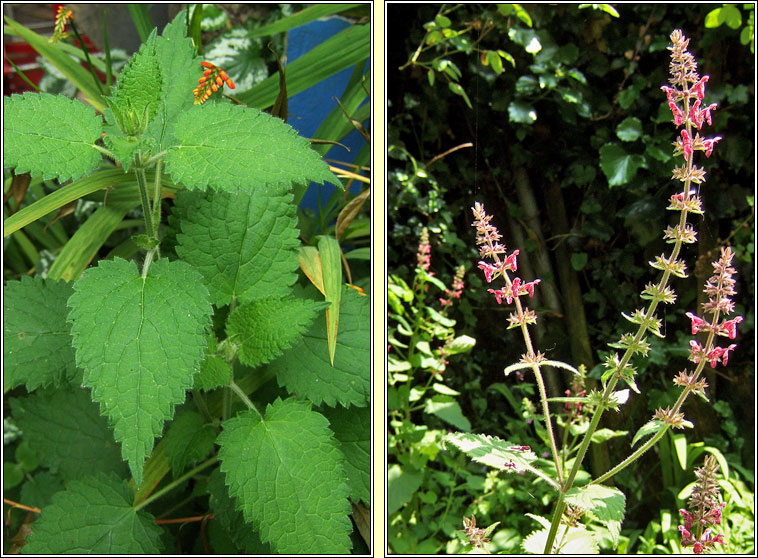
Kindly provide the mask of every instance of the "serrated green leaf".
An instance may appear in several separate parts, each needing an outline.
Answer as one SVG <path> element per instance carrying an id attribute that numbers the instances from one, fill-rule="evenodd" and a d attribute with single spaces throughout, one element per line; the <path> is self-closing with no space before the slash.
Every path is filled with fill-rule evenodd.
<path id="1" fill-rule="evenodd" d="M 305 299 L 291 297 L 287 298 L 268 298 L 256 300 L 238 307 L 230 315 L 227 324 L 226 331 L 231 340 L 239 345 L 238 357 L 242 363 L 255 367 L 268 362 L 280 355 L 294 344 L 304 333 L 317 314 L 327 304 Z"/>
<path id="2" fill-rule="evenodd" d="M 177 235 L 177 254 L 201 273 L 211 294 L 211 300 L 217 307 L 229 304 L 233 298 L 245 302 L 265 297 L 282 297 L 289 294 L 291 285 L 296 281 L 297 258 L 299 245 L 296 214 L 291 195 L 282 187 L 260 190 L 255 195 L 214 192 L 178 192 L 174 213 L 180 218 L 182 233 Z M 223 229 L 223 236 L 217 233 Z"/>
<path id="3" fill-rule="evenodd" d="M 452 397 L 445 395 L 437 395 L 425 400 L 424 412 L 434 415 L 446 422 L 465 432 L 471 431 L 471 426 L 470 421 L 464 416 L 460 406 Z"/>
<path id="4" fill-rule="evenodd" d="M 101 260 L 97 268 L 88 269 L 74 285 L 75 293 L 68 301 L 77 365 L 85 370 L 83 383 L 92 389 L 92 398 L 100 404 L 103 412 L 112 420 L 116 440 L 122 444 L 122 455 L 128 462 L 137 486 L 141 485 L 143 464 L 153 446 L 154 438 L 161 435 L 163 423 L 173 415 L 174 406 L 184 401 L 186 389 L 191 387 L 206 345 L 205 330 L 210 323 L 211 308 L 208 293 L 198 273 L 185 262 L 161 259 L 151 265 L 146 277 L 142 278 L 135 264 L 116 257 L 113 261 Z"/>
<path id="5" fill-rule="evenodd" d="M 237 548 L 245 550 L 248 554 L 257 555 L 271 555 L 271 549 L 269 545 L 261 541 L 260 536 L 256 528 L 245 522 L 242 512 L 237 509 L 234 501 L 229 495 L 224 481 L 225 475 L 217 468 L 210 474 L 208 482 L 209 504 L 215 519 L 226 529 Z"/>
<path id="6" fill-rule="evenodd" d="M 43 464 L 54 472 L 59 471 L 64 480 L 77 479 L 99 472 L 113 472 L 119 475 L 125 474 L 127 470 L 106 418 L 100 415 L 98 406 L 91 401 L 89 391 L 75 388 L 67 388 L 52 392 L 41 392 L 27 397 L 11 399 L 11 408 L 20 428 Z"/>
<path id="7" fill-rule="evenodd" d="M 120 130 L 129 136 L 139 136 L 144 132 L 149 121 L 154 117 L 163 94 L 164 82 L 156 51 L 156 30 L 155 28 L 148 39 L 128 62 L 119 76 L 116 88 L 111 96 L 107 100 Z"/>
<path id="8" fill-rule="evenodd" d="M 164 438 L 166 444 L 165 449 L 174 477 L 178 477 L 189 464 L 204 459 L 213 452 L 216 435 L 212 425 L 206 423 L 200 414 L 191 411 L 187 411 L 177 416 L 168 429 Z"/>
<path id="9" fill-rule="evenodd" d="M 4 288 L 3 327 L 3 370 L 4 392 L 23 383 L 29 391 L 52 383 L 59 384 L 66 378 L 72 376 L 76 370 L 75 359 L 69 325 L 66 321 L 67 312 L 66 301 L 73 292 L 71 284 L 36 277 L 22 277 L 21 281 L 9 281 Z"/>
<path id="10" fill-rule="evenodd" d="M 603 523 L 610 521 L 621 523 L 623 521 L 625 513 L 625 505 L 626 499 L 624 494 L 616 488 L 598 484 L 592 484 L 579 487 L 573 487 L 567 493 L 565 499 L 566 503 L 590 511 Z"/>
<path id="11" fill-rule="evenodd" d="M 634 447 L 638 441 L 650 435 L 654 435 L 655 434 L 665 427 L 664 423 L 660 421 L 656 420 L 651 420 L 641 427 L 640 428 L 635 435 L 631 443 L 631 447 Z"/>
<path id="12" fill-rule="evenodd" d="M 306 184 L 310 182 L 329 183 L 343 187 L 317 153 L 310 148 L 309 142 L 284 122 L 252 108 L 218 103 L 207 103 L 194 106 L 180 115 L 174 130 L 176 145 L 169 148 L 166 158 L 166 170 L 176 182 L 181 182 L 190 189 L 205 189 L 209 186 L 214 189 L 233 192 L 240 190 L 252 192 L 267 186 Z"/>
<path id="13" fill-rule="evenodd" d="M 509 449 L 513 444 L 497 437 L 481 434 L 459 433 L 450 433 L 444 436 L 444 441 L 450 443 L 465 453 L 475 461 L 500 470 L 514 470 L 511 464 L 515 465 L 517 469 L 521 470 L 537 457 L 532 451 L 522 451 Z"/>
<path id="14" fill-rule="evenodd" d="M 70 481 L 63 492 L 55 493 L 51 504 L 43 509 L 21 551 L 24 554 L 158 554 L 163 550 L 160 539 L 162 531 L 155 523 L 152 515 L 143 511 L 138 511 L 131 505 L 132 493 L 126 484 L 113 474 L 98 474 L 83 480 Z"/>
<path id="15" fill-rule="evenodd" d="M 328 354 L 326 327 L 323 320 L 315 320 L 305 335 L 288 351 L 267 366 L 275 374 L 279 385 L 317 404 L 325 403 L 331 407 L 338 403 L 344 406 L 353 405 L 363 407 L 368 405 L 370 394 L 370 318 L 369 297 L 359 295 L 355 290 L 345 287 L 340 310 L 340 324 L 333 367 Z"/>
<path id="16" fill-rule="evenodd" d="M 41 174 L 44 180 L 57 178 L 61 181 L 77 178 L 94 170 L 102 159 L 101 153 L 94 148 L 95 141 L 101 137 L 102 122 L 92 108 L 78 101 L 59 95 L 27 92 L 23 94 L 4 97 L 3 140 L 4 167 L 15 167 L 16 174 L 28 172 L 34 175 Z"/>
<path id="17" fill-rule="evenodd" d="M 247 521 L 259 527 L 262 540 L 270 543 L 275 552 L 286 554 L 333 554 L 349 552 L 352 545 L 349 537 L 352 527 L 349 517 L 351 507 L 348 501 L 342 458 L 324 416 L 312 410 L 310 404 L 289 398 L 283 401 L 279 399 L 267 407 L 264 419 L 251 409 L 223 423 L 223 431 L 218 438 L 221 469 L 226 475 L 225 482 L 236 499 Z"/>
<path id="18" fill-rule="evenodd" d="M 627 154 L 619 145 L 610 143 L 603 145 L 600 149 L 600 166 L 607 178 L 610 187 L 626 184 L 634 178 L 638 169 L 644 164 L 644 159 L 641 155 L 635 154 Z"/>
<path id="19" fill-rule="evenodd" d="M 346 408 L 342 407 L 331 408 L 325 407 L 320 410 L 329 421 L 340 449 L 345 458 L 344 464 L 347 477 L 347 484 L 351 501 L 356 502 L 361 501 L 370 506 L 371 500 L 371 414 L 370 407 L 359 408 L 355 407 Z"/>
<path id="20" fill-rule="evenodd" d="M 181 10 L 174 19 L 165 27 L 161 36 L 157 38 L 155 50 L 161 70 L 165 90 L 154 117 L 148 126 L 147 135 L 155 140 L 159 149 L 166 149 L 173 144 L 173 130 L 178 118 L 188 109 L 194 105 L 193 89 L 198 85 L 198 80 L 202 75 L 203 70 L 191 39 L 186 37 L 185 10 Z"/>

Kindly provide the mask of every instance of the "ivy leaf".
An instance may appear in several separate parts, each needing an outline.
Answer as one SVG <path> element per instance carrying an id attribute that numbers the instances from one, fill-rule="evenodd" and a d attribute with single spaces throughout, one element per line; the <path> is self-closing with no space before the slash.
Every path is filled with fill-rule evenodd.
<path id="1" fill-rule="evenodd" d="M 34 175 L 41 174 L 44 181 L 57 177 L 60 181 L 78 178 L 93 171 L 101 162 L 102 156 L 94 147 L 95 141 L 101 137 L 102 121 L 91 107 L 61 95 L 29 92 L 4 98 L 3 139 L 4 167 L 14 167 L 17 174 L 28 172 Z"/>
<path id="2" fill-rule="evenodd" d="M 30 391 L 49 384 L 59 384 L 67 377 L 73 376 L 76 370 L 74 351 L 71 345 L 70 327 L 66 320 L 67 312 L 66 301 L 74 291 L 69 283 L 36 277 L 22 277 L 21 281 L 9 281 L 4 288 L 3 344 L 4 392 L 23 384 Z"/>
<path id="3" fill-rule="evenodd" d="M 218 438 L 221 469 L 226 475 L 225 481 L 232 496 L 236 498 L 247 522 L 259 527 L 262 541 L 269 542 L 276 552 L 284 554 L 329 554 L 348 553 L 352 545 L 349 537 L 352 527 L 349 517 L 351 509 L 347 496 L 342 458 L 324 416 L 312 410 L 310 403 L 289 399 L 283 401 L 279 399 L 267 407 L 264 419 L 251 409 L 223 423 L 223 431 Z"/>
<path id="4" fill-rule="evenodd" d="M 267 366 L 276 374 L 278 383 L 290 391 L 308 399 L 319 406 L 322 402 L 332 407 L 337 403 L 346 406 L 353 405 L 363 407 L 368 405 L 370 396 L 370 318 L 369 297 L 361 296 L 352 289 L 345 287 L 340 308 L 339 327 L 333 367 L 329 358 L 326 326 L 323 320 L 315 320 L 305 335 L 290 349 Z"/>
<path id="5" fill-rule="evenodd" d="M 206 423 L 201 415 L 194 412 L 188 411 L 179 415 L 171 424 L 164 438 L 166 447 L 165 448 L 174 477 L 178 477 L 188 465 L 193 462 L 202 460 L 212 453 L 216 435 L 211 425 Z"/>
<path id="6" fill-rule="evenodd" d="M 626 142 L 635 141 L 642 135 L 642 125 L 640 120 L 635 117 L 628 117 L 619 124 L 616 129 L 616 134 L 619 139 Z"/>
<path id="7" fill-rule="evenodd" d="M 186 389 L 191 387 L 206 345 L 205 329 L 210 323 L 211 306 L 200 275 L 184 262 L 161 259 L 151 265 L 146 277 L 142 277 L 134 263 L 116 257 L 113 261 L 101 260 L 97 268 L 88 269 L 74 285 L 75 292 L 68 301 L 77 365 L 84 369 L 83 384 L 92 389 L 92 397 L 112 421 L 116 440 L 122 444 L 122 456 L 127 460 L 137 485 L 141 485 L 143 465 L 153 446 L 154 438 L 161 435 L 163 423 L 173 415 L 174 406 L 184 401 Z"/>
<path id="8" fill-rule="evenodd" d="M 345 458 L 344 463 L 350 499 L 354 502 L 362 501 L 370 505 L 371 489 L 370 477 L 371 471 L 371 416 L 370 407 L 359 408 L 354 406 L 349 408 L 339 407 L 334 408 L 324 407 L 320 410 L 328 420 L 338 442 L 339 447 Z"/>
<path id="9" fill-rule="evenodd" d="M 626 184 L 635 177 L 637 171 L 644 163 L 644 159 L 641 155 L 635 154 L 628 154 L 622 148 L 616 144 L 609 143 L 604 145 L 600 149 L 600 166 L 607 178 L 610 187 Z"/>
<path id="10" fill-rule="evenodd" d="M 296 212 L 291 195 L 282 187 L 261 190 L 254 195 L 217 192 L 180 192 L 176 199 L 175 213 L 180 219 L 182 233 L 177 235 L 177 254 L 201 273 L 211 294 L 211 301 L 217 306 L 228 305 L 233 298 L 245 302 L 264 297 L 282 297 L 289 294 L 291 285 L 296 281 L 297 258 L 299 245 Z M 223 229 L 223 236 L 217 233 Z"/>
<path id="11" fill-rule="evenodd" d="M 281 299 L 277 298 L 259 299 L 236 308 L 229 317 L 226 330 L 228 336 L 239 345 L 238 359 L 249 366 L 255 367 L 270 361 L 289 348 L 303 335 L 317 313 L 328 305 L 311 300 L 290 297 Z"/>
<path id="12" fill-rule="evenodd" d="M 514 101 L 509 104 L 508 109 L 509 121 L 518 123 L 531 124 L 536 121 L 537 117 L 536 111 L 531 104 L 521 101 Z"/>
<path id="13" fill-rule="evenodd" d="M 65 490 L 54 495 L 51 504 L 43 509 L 30 534 L 21 552 L 25 554 L 159 554 L 163 551 L 160 539 L 162 531 L 154 522 L 153 516 L 143 511 L 137 511 L 131 504 L 133 495 L 127 484 L 113 474 L 105 475 L 101 473 L 83 480 L 71 481 Z"/>
<path id="14" fill-rule="evenodd" d="M 40 392 L 24 398 L 13 398 L 10 402 L 14 417 L 24 433 L 24 437 L 39 457 L 40 463 L 55 472 L 59 471 L 64 479 L 79 479 L 97 472 L 114 472 L 120 475 L 126 473 L 126 468 L 105 417 L 101 416 L 97 405 L 92 402 L 87 391 L 80 388 L 67 388 L 53 392 Z"/>
<path id="15" fill-rule="evenodd" d="M 204 190 L 209 186 L 218 190 L 234 192 L 239 190 L 254 191 L 269 186 L 298 184 L 307 184 L 312 181 L 320 183 L 331 183 L 342 188 L 342 184 L 329 170 L 327 165 L 315 151 L 311 149 L 308 141 L 282 121 L 253 108 L 219 103 L 208 103 L 194 106 L 180 115 L 174 130 L 176 145 L 169 148 L 166 158 L 166 170 L 176 182 L 182 182 L 187 188 Z"/>

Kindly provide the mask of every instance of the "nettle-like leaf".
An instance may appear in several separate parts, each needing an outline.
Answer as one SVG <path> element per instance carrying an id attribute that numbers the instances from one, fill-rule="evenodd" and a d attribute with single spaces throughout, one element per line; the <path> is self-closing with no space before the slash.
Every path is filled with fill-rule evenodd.
<path id="1" fill-rule="evenodd" d="M 186 110 L 179 117 L 174 130 L 174 140 L 178 144 L 169 148 L 166 158 L 166 170 L 175 182 L 182 182 L 187 188 L 205 190 L 209 186 L 214 189 L 232 192 L 243 191 L 255 191 L 268 186 L 299 184 L 307 184 L 312 181 L 320 183 L 332 183 L 342 188 L 340 181 L 330 172 L 327 165 L 315 151 L 310 148 L 309 142 L 281 120 L 256 109 L 224 103 L 205 103 Z"/>
<path id="2" fill-rule="evenodd" d="M 248 554 L 259 555 L 271 555 L 271 547 L 266 543 L 262 542 L 256 528 L 245 522 L 244 516 L 241 511 L 236 508 L 235 502 L 229 495 L 224 481 L 225 475 L 216 467 L 208 478 L 209 506 L 214 515 L 214 520 L 218 521 L 226 530 L 237 549 L 244 549 Z"/>
<path id="3" fill-rule="evenodd" d="M 500 438 L 483 434 L 457 433 L 450 433 L 444 436 L 444 441 L 453 445 L 465 453 L 473 460 L 499 470 L 516 471 L 528 467 L 530 462 L 537 458 L 533 451 L 522 451 L 510 448 L 517 446 Z"/>
<path id="4" fill-rule="evenodd" d="M 132 505 L 133 493 L 125 483 L 113 474 L 101 474 L 68 483 L 65 491 L 55 494 L 51 505 L 42 509 L 40 517 L 34 524 L 26 544 L 20 551 L 24 554 L 154 554 L 162 552 L 161 529 L 154 522 L 153 516 L 146 512 L 136 510 Z"/>
<path id="5" fill-rule="evenodd" d="M 370 407 L 352 407 L 348 408 L 340 407 L 333 408 L 325 407 L 320 409 L 329 422 L 345 458 L 344 462 L 350 499 L 354 502 L 362 501 L 370 505 L 371 487 L 371 414 Z"/>
<path id="6" fill-rule="evenodd" d="M 44 180 L 57 178 L 61 181 L 78 178 L 93 171 L 102 160 L 101 154 L 93 145 L 101 137 L 102 121 L 91 107 L 63 96 L 28 92 L 21 95 L 14 95 L 4 98 L 3 121 L 3 155 L 5 167 L 14 167 L 17 174 L 28 172 L 34 175 L 41 173 Z"/>
<path id="7" fill-rule="evenodd" d="M 218 438 L 221 469 L 226 475 L 225 481 L 247 521 L 259 528 L 262 540 L 269 543 L 276 552 L 284 554 L 327 554 L 348 553 L 352 547 L 349 534 L 353 530 L 349 517 L 351 512 L 341 455 L 325 417 L 311 409 L 311 404 L 291 398 L 283 401 L 279 399 L 267 406 L 264 419 L 251 409 L 223 423 L 223 431 Z"/>
<path id="8" fill-rule="evenodd" d="M 53 383 L 57 385 L 66 378 L 73 376 L 76 370 L 74 350 L 71 345 L 70 325 L 66 321 L 68 310 L 65 303 L 74 290 L 70 284 L 37 277 L 24 277 L 19 281 L 10 281 L 5 285 L 3 315 L 3 368 L 4 392 L 24 383 L 28 391 Z"/>
<path id="9" fill-rule="evenodd" d="M 624 518 L 626 499 L 624 494 L 616 488 L 602 485 L 588 485 L 584 486 L 571 488 L 566 495 L 566 503 L 583 509 L 590 513 L 600 522 L 608 528 L 615 548 L 618 544 L 621 525 Z"/>
<path id="10" fill-rule="evenodd" d="M 289 294 L 291 285 L 296 281 L 297 258 L 299 245 L 296 212 L 291 195 L 282 187 L 257 191 L 254 195 L 217 192 L 180 192 L 177 198 L 174 212 L 180 219 L 182 233 L 177 235 L 177 254 L 185 261 L 193 265 L 203 276 L 211 294 L 211 301 L 217 306 L 227 305 L 234 297 L 243 303 L 264 297 L 281 297 Z"/>
<path id="11" fill-rule="evenodd" d="M 156 113 L 159 102 L 162 97 L 163 78 L 156 51 L 156 30 L 154 29 L 149 38 L 127 64 L 119 76 L 117 85 L 112 96 L 107 99 L 116 123 L 121 131 L 128 136 L 140 136 L 147 128 L 148 123 Z"/>
<path id="12" fill-rule="evenodd" d="M 128 462 L 137 485 L 141 484 L 143 463 L 151 451 L 155 437 L 160 436 L 164 421 L 171 418 L 175 405 L 182 402 L 202 359 L 206 343 L 206 328 L 210 323 L 211 305 L 200 275 L 187 263 L 162 259 L 152 264 L 144 279 L 134 263 L 117 258 L 112 261 L 101 261 L 97 267 L 86 271 L 74 285 L 75 293 L 68 301 L 77 365 L 85 370 L 83 384 L 92 389 L 92 399 L 97 401 L 114 426 L 116 440 L 122 444 L 122 455 Z"/>
<path id="13" fill-rule="evenodd" d="M 370 314 L 369 297 L 360 295 L 353 289 L 345 287 L 340 307 L 339 324 L 334 365 L 331 364 L 327 344 L 327 334 L 325 320 L 316 319 L 303 337 L 288 351 L 267 366 L 274 371 L 280 385 L 318 405 L 322 403 L 332 406 L 338 403 L 346 407 L 352 405 L 363 407 L 369 405 L 370 395 Z"/>
<path id="14" fill-rule="evenodd" d="M 186 36 L 186 13 L 183 9 L 164 29 L 162 35 L 157 38 L 155 51 L 162 73 L 164 92 L 159 102 L 158 108 L 148 127 L 147 135 L 156 141 L 159 149 L 166 149 L 173 141 L 173 129 L 179 116 L 194 104 L 193 89 L 197 86 L 198 78 L 202 75 L 201 58 L 197 56 L 191 39 Z"/>
<path id="15" fill-rule="evenodd" d="M 326 304 L 307 299 L 290 298 L 269 298 L 257 300 L 238 307 L 230 315 L 227 324 L 226 333 L 239 346 L 238 359 L 249 366 L 255 367 L 270 361 L 292 346 L 303 334 L 321 309 L 325 308 Z"/>
<path id="16" fill-rule="evenodd" d="M 212 453 L 216 437 L 212 425 L 208 424 L 199 413 L 188 411 L 177 416 L 170 426 L 164 438 L 165 442 L 165 449 L 174 476 L 178 477 L 189 464 L 204 459 Z"/>
<path id="17" fill-rule="evenodd" d="M 41 464 L 62 475 L 63 479 L 76 479 L 99 472 L 114 472 L 120 475 L 127 473 L 126 468 L 105 417 L 101 416 L 97 404 L 92 402 L 88 391 L 80 388 L 69 388 L 51 392 L 40 392 L 24 398 L 15 398 L 10 400 L 13 416 L 24 433 L 24 438 L 35 452 Z"/>

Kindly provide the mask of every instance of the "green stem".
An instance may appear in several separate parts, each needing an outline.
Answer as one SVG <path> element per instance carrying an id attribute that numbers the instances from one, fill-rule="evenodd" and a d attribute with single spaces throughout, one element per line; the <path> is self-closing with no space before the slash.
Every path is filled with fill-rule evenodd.
<path id="1" fill-rule="evenodd" d="M 247 407 L 254 410 L 260 417 L 263 421 L 263 416 L 248 397 L 246 393 L 233 381 L 227 386 L 245 403 Z"/>
<path id="2" fill-rule="evenodd" d="M 155 238 L 155 232 L 153 226 L 151 206 L 148 197 L 147 186 L 144 167 L 142 167 L 139 155 L 136 158 L 135 171 L 139 188 L 142 207 L 145 221 L 146 233 L 150 239 Z"/>
<path id="3" fill-rule="evenodd" d="M 160 226 L 161 218 L 162 180 L 161 182 L 162 166 L 162 160 L 158 160 L 155 167 L 155 177 L 153 195 L 153 222 L 155 227 L 156 239 L 158 235 L 158 230 Z"/>
<path id="4" fill-rule="evenodd" d="M 136 512 L 145 507 L 154 501 L 160 498 L 165 494 L 182 484 L 185 480 L 191 477 L 210 466 L 214 464 L 218 461 L 218 457 L 214 457 L 199 465 L 180 477 L 176 479 L 163 488 L 136 506 L 135 506 L 134 511 Z"/>

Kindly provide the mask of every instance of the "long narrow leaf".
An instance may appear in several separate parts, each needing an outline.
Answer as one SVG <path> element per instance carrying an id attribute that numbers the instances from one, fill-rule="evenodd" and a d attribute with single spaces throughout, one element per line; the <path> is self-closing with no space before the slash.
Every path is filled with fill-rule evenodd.
<path id="1" fill-rule="evenodd" d="M 138 33 L 143 44 L 148 38 L 154 27 L 149 12 L 148 6 L 144 4 L 128 4 L 128 9 Z"/>
<path id="2" fill-rule="evenodd" d="M 347 28 L 319 45 L 301 57 L 286 66 L 288 95 L 292 96 L 343 70 L 368 59 L 370 52 L 370 44 L 371 34 L 369 25 L 356 25 Z M 239 95 L 238 99 L 249 106 L 263 110 L 273 105 L 279 90 L 279 75 L 272 75 L 252 89 Z"/>
<path id="3" fill-rule="evenodd" d="M 346 11 L 361 5 L 359 4 L 325 4 L 312 6 L 285 18 L 255 30 L 250 33 L 251 37 L 269 36 L 284 32 L 323 17 Z"/>
<path id="4" fill-rule="evenodd" d="M 321 261 L 325 300 L 331 304 L 326 310 L 327 330 L 327 337 L 330 360 L 333 366 L 339 322 L 339 317 L 341 298 L 343 288 L 342 279 L 342 270 L 339 244 L 335 238 L 330 236 L 322 236 L 318 243 L 318 248 Z"/>
<path id="5" fill-rule="evenodd" d="M 356 116 L 355 112 L 366 98 L 364 87 L 370 88 L 370 77 L 366 74 L 366 83 L 361 79 L 351 79 L 341 99 L 342 109 L 337 102 L 330 113 L 324 120 L 314 134 L 314 138 L 332 141 L 340 141 L 356 128 L 345 115 L 344 109 L 352 118 Z M 334 146 L 326 144 L 319 144 L 312 147 L 323 156 Z M 363 70 L 364 63 L 358 63 L 354 75 L 358 74 L 362 79 L 364 75 Z"/>

